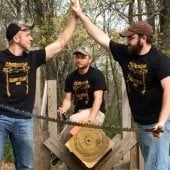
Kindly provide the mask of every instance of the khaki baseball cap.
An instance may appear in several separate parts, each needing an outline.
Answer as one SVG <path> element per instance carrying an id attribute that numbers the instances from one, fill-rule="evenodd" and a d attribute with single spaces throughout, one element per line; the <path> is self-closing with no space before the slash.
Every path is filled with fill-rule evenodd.
<path id="1" fill-rule="evenodd" d="M 84 55 L 91 56 L 91 53 L 89 48 L 87 47 L 83 47 L 85 46 L 79 48 L 72 54 L 75 55 L 78 53 L 80 53 Z"/>
<path id="2" fill-rule="evenodd" d="M 127 37 L 131 36 L 135 34 L 138 34 L 150 36 L 153 34 L 153 30 L 151 25 L 145 21 L 140 21 L 132 23 L 132 25 L 131 25 L 127 28 L 128 29 L 120 33 L 120 36 L 123 37 Z"/>

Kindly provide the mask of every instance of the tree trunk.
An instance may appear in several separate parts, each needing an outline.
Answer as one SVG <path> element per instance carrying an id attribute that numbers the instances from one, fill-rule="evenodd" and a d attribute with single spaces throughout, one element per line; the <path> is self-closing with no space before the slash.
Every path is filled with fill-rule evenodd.
<path id="1" fill-rule="evenodd" d="M 160 16 L 160 30 L 163 36 L 161 37 L 163 37 L 162 40 L 163 49 L 169 54 L 170 54 L 170 5 L 169 0 L 162 0 L 162 4 L 163 8 L 161 11 Z"/>

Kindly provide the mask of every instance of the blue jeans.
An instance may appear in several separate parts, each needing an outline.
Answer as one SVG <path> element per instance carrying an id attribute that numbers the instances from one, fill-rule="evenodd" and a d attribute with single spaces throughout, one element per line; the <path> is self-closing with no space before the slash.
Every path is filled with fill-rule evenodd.
<path id="1" fill-rule="evenodd" d="M 139 128 L 139 133 L 137 134 L 137 138 L 139 145 L 141 149 L 142 154 L 144 158 L 144 164 L 145 170 L 170 170 L 170 165 L 168 166 L 170 159 L 169 153 L 170 147 L 169 149 L 170 143 L 170 120 L 168 120 L 165 125 L 165 128 L 163 133 L 162 134 L 161 138 L 155 138 L 151 132 L 147 132 L 144 130 L 152 128 L 154 125 L 155 124 L 148 125 L 144 125 L 136 124 L 137 128 Z"/>
<path id="2" fill-rule="evenodd" d="M 4 151 L 5 143 L 6 143 L 8 138 L 11 140 L 12 148 L 13 146 L 13 151 L 15 159 L 15 164 L 16 170 L 32 170 L 33 168 L 33 126 L 32 119 L 20 119 L 10 118 L 6 116 L 2 115 L 0 115 L 0 160 L 2 160 Z"/>

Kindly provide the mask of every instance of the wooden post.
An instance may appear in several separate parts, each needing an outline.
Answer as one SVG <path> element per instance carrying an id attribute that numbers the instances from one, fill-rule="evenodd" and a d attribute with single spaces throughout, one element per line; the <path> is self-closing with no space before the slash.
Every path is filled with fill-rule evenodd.
<path id="1" fill-rule="evenodd" d="M 123 77 L 122 79 L 122 127 L 125 128 L 130 128 L 131 126 L 131 112 L 129 106 L 129 104 L 127 96 L 126 88 L 125 83 Z M 124 165 L 125 167 L 123 168 L 129 168 L 129 165 L 128 165 L 130 162 L 130 152 L 129 152 L 125 154 L 123 158 Z M 122 132 L 123 138 L 131 132 L 124 132 L 123 133 Z"/>
<path id="2" fill-rule="evenodd" d="M 48 80 L 48 117 L 57 118 L 57 89 L 56 80 Z M 48 122 L 48 130 L 50 134 L 50 137 L 56 138 L 58 133 L 57 124 L 56 122 Z"/>
<path id="3" fill-rule="evenodd" d="M 43 146 L 43 142 L 45 141 L 48 136 L 48 131 L 44 131 L 42 128 L 41 124 L 41 120 L 37 119 L 34 119 L 34 142 L 35 146 L 34 161 L 34 169 L 37 170 L 50 170 L 50 154 L 48 150 Z M 36 114 L 40 113 L 41 103 L 41 92 L 40 70 L 39 68 L 37 72 L 36 89 L 36 98 L 34 108 L 34 112 L 38 113 Z"/>
<path id="4" fill-rule="evenodd" d="M 123 77 L 122 80 L 122 127 L 123 127 L 127 128 L 126 127 L 130 128 L 132 127 L 131 122 L 132 118 L 131 117 L 131 109 L 130 111 L 129 103 L 127 95 L 125 83 Z M 123 158 L 124 165 L 131 169 L 138 169 L 139 167 L 139 147 L 137 143 Z M 123 139 L 127 134 L 131 133 L 129 134 L 133 137 L 131 138 L 136 138 L 136 133 L 134 132 L 123 132 Z"/>

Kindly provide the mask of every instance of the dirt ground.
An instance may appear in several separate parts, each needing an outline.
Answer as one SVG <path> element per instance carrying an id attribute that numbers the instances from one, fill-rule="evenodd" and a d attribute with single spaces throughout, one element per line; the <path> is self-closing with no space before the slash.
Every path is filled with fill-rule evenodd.
<path id="1" fill-rule="evenodd" d="M 0 170 L 14 170 L 14 164 L 13 163 L 1 162 L 0 165 Z"/>

